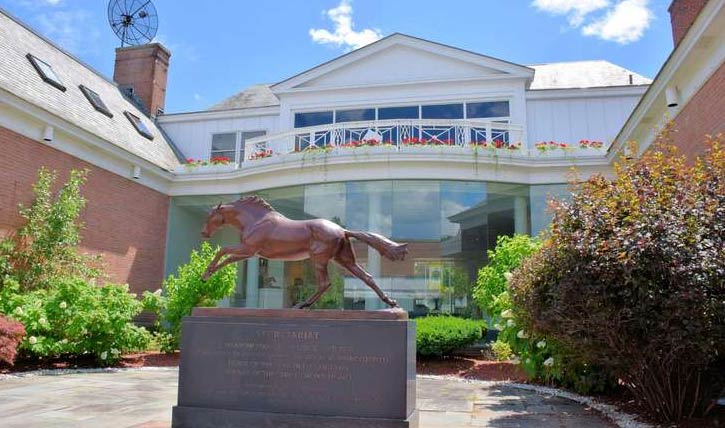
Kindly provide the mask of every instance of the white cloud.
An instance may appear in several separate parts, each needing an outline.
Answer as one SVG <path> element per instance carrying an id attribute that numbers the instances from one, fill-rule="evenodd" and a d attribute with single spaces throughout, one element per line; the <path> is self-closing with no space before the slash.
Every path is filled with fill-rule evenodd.
<path id="1" fill-rule="evenodd" d="M 199 101 L 203 101 L 204 99 L 204 97 L 197 93 L 194 93 L 193 96 L 194 100 L 198 102 Z"/>
<path id="2" fill-rule="evenodd" d="M 333 44 L 339 47 L 344 47 L 348 50 L 356 49 L 364 46 L 382 38 L 380 30 L 367 28 L 357 31 L 352 30 L 354 25 L 352 19 L 353 11 L 350 0 L 341 0 L 338 6 L 324 12 L 327 16 L 334 24 L 334 31 L 331 32 L 325 29 L 310 29 L 309 32 L 313 42 L 320 44 Z"/>
<path id="3" fill-rule="evenodd" d="M 603 40 L 626 44 L 634 42 L 641 38 L 653 18 L 653 14 L 648 5 L 649 0 L 617 0 L 614 4 L 609 0 L 533 0 L 531 6 L 554 15 L 566 15 L 570 27 L 581 28 L 582 35 L 598 37 Z"/>
<path id="4" fill-rule="evenodd" d="M 571 26 L 577 27 L 581 25 L 587 15 L 593 12 L 610 6 L 609 0 L 534 0 L 532 5 L 540 10 L 557 15 L 566 15 Z"/>
<path id="5" fill-rule="evenodd" d="M 75 52 L 92 50 L 96 45 L 94 42 L 100 37 L 100 33 L 93 25 L 90 19 L 90 14 L 83 10 L 70 10 L 66 11 L 57 11 L 38 14 L 34 18 L 43 34 L 67 50 Z"/>
<path id="6" fill-rule="evenodd" d="M 612 41 L 622 44 L 626 44 L 637 41 L 643 36 L 644 32 L 649 26 L 653 16 L 652 12 L 648 7 L 648 0 L 624 0 L 619 3 L 603 17 L 582 28 L 582 34 L 589 36 L 595 36 L 608 41 Z"/>

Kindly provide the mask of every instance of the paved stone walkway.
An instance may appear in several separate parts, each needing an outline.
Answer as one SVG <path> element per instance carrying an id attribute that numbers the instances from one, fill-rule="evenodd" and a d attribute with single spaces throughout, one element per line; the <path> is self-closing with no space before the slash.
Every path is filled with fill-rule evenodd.
<path id="1" fill-rule="evenodd" d="M 7 428 L 33 427 L 112 428 L 132 427 L 137 428 L 166 428 L 170 427 L 171 409 L 176 401 L 178 371 L 174 369 L 160 369 L 37 376 L 0 379 L 0 426 Z M 457 428 L 480 427 L 513 428 L 614 428 L 612 424 L 600 417 L 597 413 L 569 400 L 524 391 L 505 384 L 469 383 L 453 380 L 418 378 L 418 408 L 420 412 L 420 428 Z"/>

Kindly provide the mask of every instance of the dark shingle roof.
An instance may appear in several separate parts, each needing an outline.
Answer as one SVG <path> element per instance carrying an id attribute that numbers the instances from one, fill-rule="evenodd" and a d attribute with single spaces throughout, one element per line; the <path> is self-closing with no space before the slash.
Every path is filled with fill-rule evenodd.
<path id="1" fill-rule="evenodd" d="M 172 148 L 171 143 L 160 131 L 154 122 L 124 97 L 116 84 L 108 80 L 74 57 L 56 46 L 0 9 L 0 88 L 104 140 L 165 169 L 172 170 L 180 163 Z M 29 53 L 50 65 L 68 90 L 63 92 L 44 82 L 25 56 Z M 96 92 L 113 114 L 112 119 L 95 110 L 78 87 L 82 84 Z M 154 137 L 152 141 L 140 135 L 122 112 L 128 111 L 141 118 Z"/>

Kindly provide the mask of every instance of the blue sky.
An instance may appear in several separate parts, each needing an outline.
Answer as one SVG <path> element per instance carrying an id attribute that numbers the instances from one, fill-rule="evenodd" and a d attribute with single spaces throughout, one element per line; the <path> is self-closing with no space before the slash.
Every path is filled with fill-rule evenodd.
<path id="1" fill-rule="evenodd" d="M 202 110 L 251 84 L 277 82 L 382 36 L 400 32 L 477 52 L 521 64 L 527 64 L 579 60 L 604 59 L 653 78 L 673 48 L 668 10 L 670 0 L 449 0 L 445 2 L 430 0 L 297 0 L 259 1 L 217 0 L 212 1 L 154 0 L 159 16 L 158 39 L 172 51 L 166 106 L 166 112 Z M 110 78 L 113 72 L 114 50 L 120 43 L 107 24 L 106 14 L 107 2 L 102 0 L 0 0 L 1 6 Z"/>

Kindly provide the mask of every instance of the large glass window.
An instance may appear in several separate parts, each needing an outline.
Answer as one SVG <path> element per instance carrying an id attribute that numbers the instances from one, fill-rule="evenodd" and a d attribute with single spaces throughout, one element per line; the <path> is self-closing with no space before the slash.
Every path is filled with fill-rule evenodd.
<path id="1" fill-rule="evenodd" d="M 416 106 L 388 107 L 378 109 L 378 120 L 395 119 L 419 119 L 419 108 L 416 104 Z"/>
<path id="2" fill-rule="evenodd" d="M 494 248 L 498 236 L 531 232 L 531 225 L 540 230 L 548 220 L 542 213 L 546 193 L 559 191 L 561 186 L 533 186 L 489 182 L 430 180 L 381 180 L 314 184 L 265 190 L 257 193 L 283 215 L 298 220 L 317 218 L 327 219 L 349 230 L 374 232 L 408 244 L 409 254 L 404 261 L 390 261 L 360 241 L 351 240 L 358 264 L 371 274 L 378 285 L 414 317 L 438 312 L 461 313 L 471 309 L 470 284 L 475 281 L 477 272 L 486 262 L 486 251 Z M 253 258 L 239 265 L 240 275 L 236 293 L 230 304 L 240 306 L 276 308 L 289 307 L 309 296 L 316 288 L 314 270 L 310 261 L 284 261 Z M 239 195 L 215 196 L 174 197 L 170 209 L 169 238 L 167 270 L 170 274 L 199 242 L 198 232 L 209 209 L 221 201 L 233 201 Z M 344 269 L 331 263 L 329 269 L 332 286 L 317 308 L 380 309 L 386 307 L 368 286 Z M 239 233 L 226 227 L 213 237 L 213 244 L 233 245 L 239 242 Z"/>
<path id="3" fill-rule="evenodd" d="M 318 112 L 296 113 L 295 116 L 294 127 L 297 128 L 315 126 L 329 124 L 333 123 L 333 111 L 326 111 L 324 112 Z"/>
<path id="4" fill-rule="evenodd" d="M 212 135 L 211 151 L 210 156 L 211 158 L 218 157 L 225 157 L 235 162 L 237 132 L 232 133 L 221 133 Z"/>
<path id="5" fill-rule="evenodd" d="M 423 119 L 463 119 L 463 104 L 442 104 L 438 105 L 423 105 L 421 113 Z"/>
<path id="6" fill-rule="evenodd" d="M 509 117 L 509 105 L 508 101 L 496 101 L 492 102 L 470 102 L 466 104 L 466 115 L 468 119 L 480 118 L 505 117 Z"/>
<path id="7" fill-rule="evenodd" d="M 239 163 L 245 159 L 245 153 L 246 141 L 250 139 L 266 135 L 266 131 L 246 131 L 241 133 L 240 152 L 238 159 Z"/>
<path id="8" fill-rule="evenodd" d="M 344 122 L 363 121 L 375 120 L 375 108 L 369 108 L 367 109 L 339 110 L 336 111 L 335 116 L 335 122 L 338 123 Z"/>

